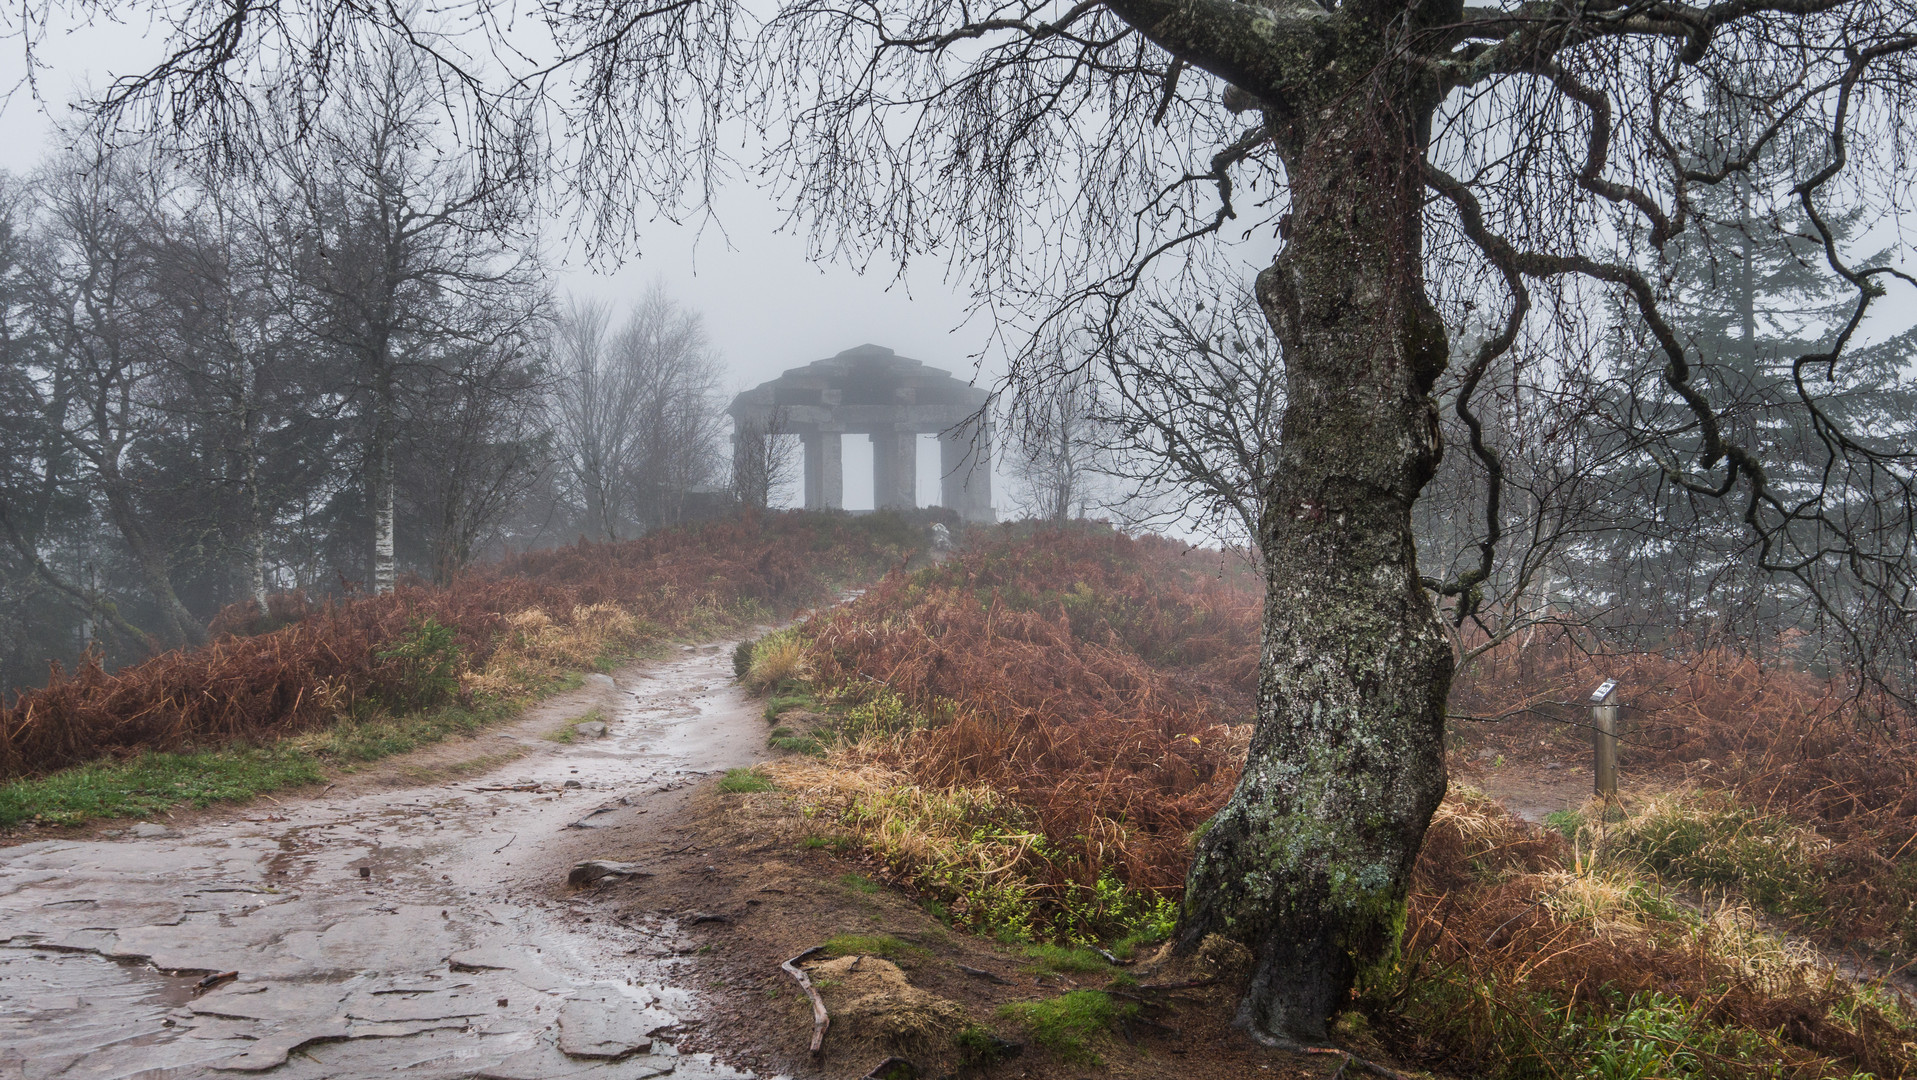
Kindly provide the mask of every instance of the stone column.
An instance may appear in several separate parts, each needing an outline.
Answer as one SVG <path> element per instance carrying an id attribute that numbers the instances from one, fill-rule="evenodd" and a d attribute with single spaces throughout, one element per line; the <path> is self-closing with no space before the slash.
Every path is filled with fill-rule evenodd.
<path id="1" fill-rule="evenodd" d="M 821 428 L 801 433 L 803 449 L 804 507 L 810 510 L 843 508 L 842 430 Z"/>
<path id="2" fill-rule="evenodd" d="M 962 521 L 988 523 L 995 520 L 991 491 L 991 452 L 992 426 L 989 421 L 981 429 L 971 423 L 943 433 L 939 438 L 941 454 L 941 505 L 957 511 Z"/>
<path id="3" fill-rule="evenodd" d="M 917 505 L 916 485 L 917 469 L 917 433 L 908 425 L 895 425 L 889 429 L 875 432 L 871 436 L 874 449 L 874 501 L 877 508 L 914 509 Z"/>

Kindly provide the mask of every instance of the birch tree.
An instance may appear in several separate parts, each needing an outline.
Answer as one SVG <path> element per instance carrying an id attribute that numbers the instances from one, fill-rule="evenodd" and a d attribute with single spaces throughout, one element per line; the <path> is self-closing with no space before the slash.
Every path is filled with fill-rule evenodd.
<path id="1" fill-rule="evenodd" d="M 287 141 L 272 159 L 300 214 L 302 246 L 296 265 L 314 334 L 343 359 L 363 430 L 362 473 L 369 511 L 369 582 L 375 592 L 391 591 L 397 577 L 395 459 L 411 370 L 436 364 L 446 342 L 473 340 L 490 332 L 464 321 L 473 310 L 522 307 L 537 264 L 516 173 L 489 177 L 450 151 L 431 73 L 419 58 L 399 48 L 371 45 L 354 52 L 347 64 L 345 90 L 306 132 L 297 130 L 297 117 L 282 120 L 275 130 Z"/>

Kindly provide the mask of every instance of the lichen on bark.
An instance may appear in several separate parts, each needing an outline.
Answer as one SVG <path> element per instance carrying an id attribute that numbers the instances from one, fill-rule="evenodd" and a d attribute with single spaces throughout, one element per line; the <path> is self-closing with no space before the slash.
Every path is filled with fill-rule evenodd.
<path id="1" fill-rule="evenodd" d="M 1290 180 L 1291 217 L 1287 247 L 1259 279 L 1258 296 L 1285 353 L 1287 396 L 1278 463 L 1266 489 L 1261 546 L 1268 586 L 1257 726 L 1239 787 L 1197 842 L 1177 947 L 1189 951 L 1215 932 L 1246 944 L 1256 960 L 1238 1013 L 1240 1023 L 1263 1038 L 1319 1040 L 1362 974 L 1395 957 L 1403 927 L 1406 884 L 1427 825 L 1446 789 L 1441 731 L 1452 658 L 1417 570 L 1409 510 L 1441 453 L 1431 389 L 1448 361 L 1445 330 L 1424 293 L 1421 274 L 1422 142 L 1430 103 L 1418 93 L 1381 101 L 1359 83 L 1338 86 L 1328 75 L 1316 93 L 1296 88 L 1266 116 Z"/>

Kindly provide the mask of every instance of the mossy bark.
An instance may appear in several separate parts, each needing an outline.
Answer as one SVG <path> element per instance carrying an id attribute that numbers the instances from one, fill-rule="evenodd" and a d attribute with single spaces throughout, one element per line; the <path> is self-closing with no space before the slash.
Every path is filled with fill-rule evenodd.
<path id="1" fill-rule="evenodd" d="M 1431 387 L 1447 363 L 1446 333 L 1424 292 L 1421 270 L 1422 159 L 1429 106 L 1415 91 L 1387 98 L 1325 84 L 1323 93 L 1267 114 L 1288 173 L 1292 203 L 1285 250 L 1258 279 L 1258 297 L 1284 349 L 1288 393 L 1279 463 L 1265 493 L 1262 550 L 1268 582 L 1257 728 L 1240 785 L 1197 844 L 1178 945 L 1188 951 L 1214 932 L 1241 941 L 1256 957 L 1238 1021 L 1255 1033 L 1298 1041 L 1320 1040 L 1363 969 L 1389 959 L 1398 947 L 1408 877 L 1430 818 L 1444 794 L 1443 719 L 1453 660 L 1416 568 L 1410 510 L 1441 455 Z"/>

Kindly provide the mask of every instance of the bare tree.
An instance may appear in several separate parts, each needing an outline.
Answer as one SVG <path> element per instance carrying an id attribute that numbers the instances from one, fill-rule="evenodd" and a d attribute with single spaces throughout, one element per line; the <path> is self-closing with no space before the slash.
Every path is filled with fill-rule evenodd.
<path id="1" fill-rule="evenodd" d="M 145 147 L 118 151 L 95 139 L 50 165 L 37 188 L 44 227 L 37 269 L 39 318 L 50 343 L 49 364 L 28 381 L 39 400 L 38 410 L 84 470 L 85 481 L 126 548 L 156 609 L 165 642 L 201 641 L 205 630 L 178 598 L 162 496 L 149 482 L 145 440 L 162 425 L 162 414 L 152 405 L 155 387 L 162 370 L 156 338 L 157 281 L 155 252 L 148 235 L 164 212 L 161 194 L 169 172 Z"/>
<path id="2" fill-rule="evenodd" d="M 788 429 L 785 409 L 774 407 L 766 415 L 734 420 L 731 492 L 742 505 L 764 509 L 768 507 L 775 493 L 785 490 L 798 480 L 802 461 L 796 436 Z"/>
<path id="3" fill-rule="evenodd" d="M 548 465 L 550 448 L 545 396 L 551 379 L 530 358 L 534 326 L 522 324 L 519 333 L 496 333 L 485 345 L 457 344 L 447 354 L 418 372 L 425 381 L 406 396 L 412 405 L 403 427 L 407 461 L 399 485 L 415 504 L 433 580 L 443 584 L 474 561 L 522 497 L 537 484 Z M 501 315 L 498 311 L 473 311 L 474 326 Z"/>
<path id="4" fill-rule="evenodd" d="M 559 451 L 588 535 L 601 539 L 619 539 L 678 519 L 685 493 L 719 476 L 718 445 L 721 416 L 718 407 L 719 364 L 710 347 L 699 316 L 682 308 L 655 284 L 615 332 L 608 307 L 600 304 L 574 302 L 558 321 L 549 347 L 558 379 L 555 428 Z"/>
<path id="5" fill-rule="evenodd" d="M 1033 386 L 1013 399 L 1008 420 L 1012 438 L 1006 466 L 1018 485 L 1012 503 L 1023 516 L 1061 523 L 1083 516 L 1101 503 L 1103 480 L 1109 475 L 1108 456 L 1109 435 L 1102 421 L 1108 412 L 1098 398 L 1098 387 L 1090 372 L 1081 370 L 1043 386 Z"/>
<path id="6" fill-rule="evenodd" d="M 555 433 L 560 459 L 581 510 L 586 535 L 596 539 L 616 539 L 619 524 L 623 519 L 623 484 L 635 458 L 630 418 L 636 413 L 641 389 L 630 370 L 613 361 L 610 334 L 610 308 L 602 303 L 573 300 L 556 320 L 549 343 L 550 363 L 557 375 Z"/>
<path id="7" fill-rule="evenodd" d="M 1270 1041 L 1318 1040 L 1362 973 L 1394 955 L 1410 868 L 1444 790 L 1443 723 L 1453 661 L 1434 596 L 1454 621 L 1473 617 L 1506 539 L 1506 469 L 1477 409 L 1486 377 L 1546 316 L 1582 327 L 1606 306 L 1559 302 L 1583 285 L 1624 308 L 1655 348 L 1659 364 L 1620 417 L 1646 470 L 1698 500 L 1734 499 L 1762 567 L 1793 576 L 1862 647 L 1909 649 L 1917 463 L 1900 430 L 1858 428 L 1824 405 L 1824 376 L 1843 367 L 1871 305 L 1909 273 L 1853 255 L 1829 226 L 1836 205 L 1900 205 L 1916 175 L 1901 159 L 1917 97 L 1909 0 L 1538 0 L 1472 8 L 1457 0 L 1018 0 L 981 7 L 942 0 L 788 0 L 753 39 L 754 83 L 738 100 L 767 129 L 786 133 L 767 154 L 822 251 L 855 260 L 951 249 L 982 303 L 1048 331 L 1073 318 L 1118 349 L 1152 308 L 1195 309 L 1193 265 L 1256 264 L 1255 294 L 1283 359 L 1284 405 L 1267 468 L 1252 479 L 1268 593 L 1257 728 L 1239 787 L 1199 840 L 1176 947 L 1189 951 L 1214 932 L 1245 942 L 1255 957 L 1239 1019 Z M 1752 194 L 1757 218 L 1794 203 L 1850 304 L 1820 343 L 1791 361 L 1791 410 L 1814 438 L 1815 482 L 1785 491 L 1760 446 L 1723 419 L 1726 385 L 1672 327 L 1664 284 L 1666 246 L 1690 227 L 1698 194 L 1748 172 L 1755 157 L 1807 118 L 1819 136 L 1796 144 L 1785 180 Z M 643 199 L 697 197 L 719 158 L 711 135 L 747 20 L 732 3 L 659 7 L 616 1 L 540 8 L 582 77 L 571 115 L 588 135 L 576 187 L 597 197 L 595 222 L 623 228 Z M 168 9 L 179 34 L 168 62 L 117 88 L 108 106 L 155 105 L 183 129 L 229 134 L 248 58 L 310 56 L 362 19 L 427 43 L 408 15 L 319 0 L 315 20 L 230 12 L 205 0 Z M 1449 405 L 1481 470 L 1476 556 L 1444 579 L 1420 572 L 1411 509 L 1441 460 L 1437 388 L 1451 366 L 1448 330 L 1475 308 L 1496 328 L 1459 366 Z M 490 118 L 478 142 L 494 155 L 530 77 L 491 90 L 445 49 L 432 50 L 451 84 Z M 1685 131 L 1669 121 L 1685 108 L 1731 97 L 1757 122 Z M 1016 379 L 1047 380 L 1041 349 L 1023 355 Z"/>

